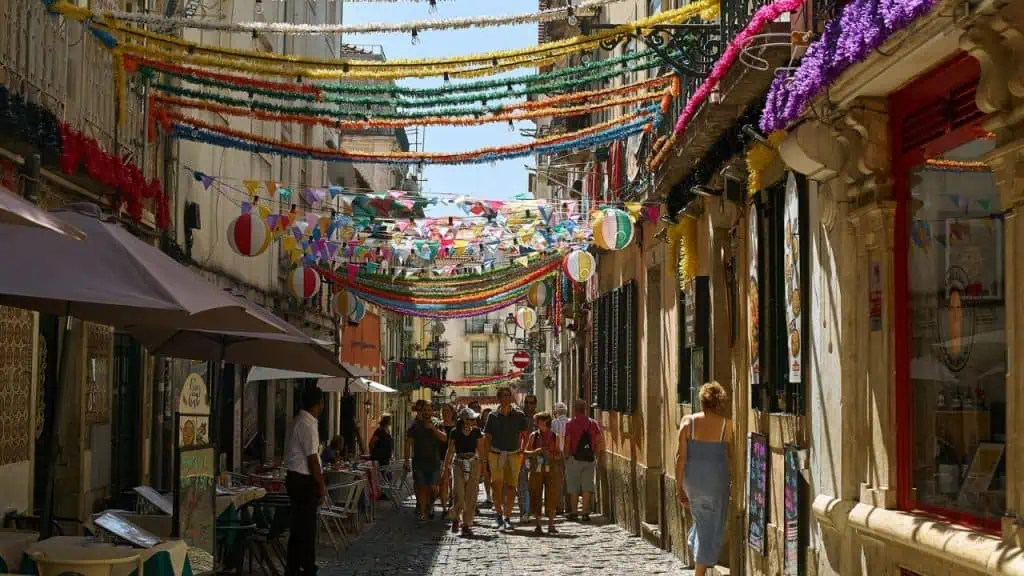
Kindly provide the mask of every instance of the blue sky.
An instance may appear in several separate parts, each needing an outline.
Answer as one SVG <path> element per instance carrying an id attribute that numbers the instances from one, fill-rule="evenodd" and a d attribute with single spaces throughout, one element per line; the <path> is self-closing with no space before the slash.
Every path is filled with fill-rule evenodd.
<path id="1" fill-rule="evenodd" d="M 532 46 L 537 43 L 537 25 L 530 25 L 447 31 L 424 31 L 419 33 L 420 43 L 413 45 L 409 34 L 349 35 L 342 40 L 351 45 L 381 45 L 388 59 L 442 57 Z M 533 158 L 523 158 L 487 164 L 456 166 L 425 166 L 424 193 L 460 194 L 475 198 L 506 200 L 527 190 L 528 176 L 523 164 L 534 165 Z M 532 12 L 538 9 L 538 0 L 459 0 L 448 2 L 441 0 L 436 13 L 430 14 L 428 2 L 404 3 L 344 3 L 343 18 L 345 24 L 377 23 Z M 432 152 L 451 152 L 526 141 L 519 134 L 520 128 L 533 128 L 533 123 L 519 122 L 512 133 L 506 122 L 473 127 L 449 127 L 431 126 L 426 129 L 425 150 Z M 444 84 L 441 78 L 400 80 L 400 84 L 416 87 L 430 87 Z M 513 75 L 533 72 L 527 69 L 515 71 Z"/>

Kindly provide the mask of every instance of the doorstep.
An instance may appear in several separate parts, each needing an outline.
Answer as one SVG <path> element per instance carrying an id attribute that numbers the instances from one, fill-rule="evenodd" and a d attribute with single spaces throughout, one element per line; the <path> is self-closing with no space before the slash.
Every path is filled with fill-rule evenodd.
<path id="1" fill-rule="evenodd" d="M 647 542 L 661 549 L 665 549 L 663 543 L 663 535 L 661 526 L 644 522 L 641 522 L 641 535 Z"/>

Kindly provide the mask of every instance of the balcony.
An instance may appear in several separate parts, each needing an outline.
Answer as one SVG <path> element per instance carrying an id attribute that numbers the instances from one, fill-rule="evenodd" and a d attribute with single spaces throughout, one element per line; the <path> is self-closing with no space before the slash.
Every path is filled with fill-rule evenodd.
<path id="1" fill-rule="evenodd" d="M 498 336 L 503 336 L 503 323 L 497 320 L 481 319 L 469 319 L 464 321 L 464 334 L 471 335 L 477 335 L 482 334 Z"/>
<path id="2" fill-rule="evenodd" d="M 503 363 L 499 362 L 481 361 L 465 361 L 463 364 L 463 377 L 481 377 L 501 375 L 505 373 Z"/>

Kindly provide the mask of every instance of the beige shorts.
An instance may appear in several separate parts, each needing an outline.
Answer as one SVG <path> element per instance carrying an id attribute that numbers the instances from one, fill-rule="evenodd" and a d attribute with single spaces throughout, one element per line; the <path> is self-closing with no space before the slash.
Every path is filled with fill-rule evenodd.
<path id="1" fill-rule="evenodd" d="M 492 451 L 488 456 L 488 463 L 490 471 L 492 484 L 504 484 L 510 486 L 516 486 L 518 485 L 523 459 L 523 454 L 506 452 L 500 453 Z"/>

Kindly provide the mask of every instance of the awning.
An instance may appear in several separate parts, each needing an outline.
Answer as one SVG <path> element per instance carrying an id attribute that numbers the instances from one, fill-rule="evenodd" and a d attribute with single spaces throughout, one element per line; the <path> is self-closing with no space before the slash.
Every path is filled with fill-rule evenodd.
<path id="1" fill-rule="evenodd" d="M 262 367 L 253 367 L 250 371 L 246 381 L 250 382 L 295 379 L 316 379 L 320 389 L 326 392 L 343 392 L 347 383 L 351 392 L 397 393 L 398 391 L 365 377 L 359 377 L 352 379 L 332 377 L 327 375 L 297 371 L 282 370 Z M 367 372 L 349 364 L 342 365 L 354 374 Z"/>

